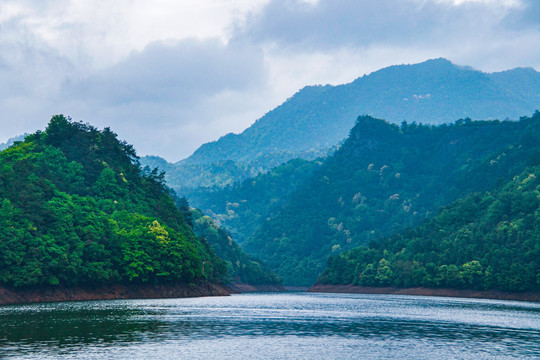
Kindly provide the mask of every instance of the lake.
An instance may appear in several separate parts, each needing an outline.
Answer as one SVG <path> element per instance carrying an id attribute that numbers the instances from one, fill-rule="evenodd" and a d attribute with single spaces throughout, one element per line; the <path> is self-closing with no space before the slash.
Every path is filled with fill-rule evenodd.
<path id="1" fill-rule="evenodd" d="M 100 301 L 0 306 L 0 358 L 37 359 L 335 359 L 540 359 L 540 303 L 469 299 L 384 295 L 292 293 L 267 293 L 204 298 Z"/>

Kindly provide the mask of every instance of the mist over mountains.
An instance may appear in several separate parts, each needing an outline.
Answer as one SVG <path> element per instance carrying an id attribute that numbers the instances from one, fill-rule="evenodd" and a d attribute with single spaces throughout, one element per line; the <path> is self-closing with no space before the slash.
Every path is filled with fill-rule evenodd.
<path id="1" fill-rule="evenodd" d="M 540 105 L 540 73 L 531 68 L 520 68 L 494 73 L 486 73 L 466 67 L 454 65 L 450 61 L 440 58 L 413 65 L 395 65 L 363 76 L 350 83 L 336 86 L 307 86 L 299 91 L 281 105 L 266 114 L 240 134 L 228 134 L 215 141 L 203 145 L 191 156 L 175 164 L 167 164 L 162 161 L 160 167 L 168 171 L 167 182 L 181 193 L 183 188 L 195 188 L 201 186 L 224 186 L 260 173 L 294 158 L 313 159 L 327 154 L 328 150 L 340 143 L 347 135 L 358 115 L 365 114 L 384 119 L 391 123 L 412 122 L 428 124 L 439 124 L 464 118 L 481 119 L 517 119 L 521 116 L 532 113 Z M 156 158 L 144 157 L 141 163 L 156 164 Z M 203 180 L 192 175 L 195 171 L 207 173 Z"/>
<path id="2" fill-rule="evenodd" d="M 533 112 L 540 102 L 540 74 L 532 69 L 519 68 L 498 73 L 485 73 L 465 67 L 457 66 L 444 59 L 434 59 L 419 64 L 392 66 L 361 77 L 348 84 L 333 86 L 307 86 L 298 92 L 284 103 L 268 113 L 239 135 L 229 134 L 216 141 L 202 145 L 193 155 L 180 162 L 186 164 L 214 162 L 218 160 L 231 160 L 251 162 L 263 154 L 285 152 L 297 153 L 322 148 L 330 148 L 345 138 L 358 115 L 365 114 L 382 118 L 391 123 L 412 122 L 434 124 L 454 121 L 461 118 L 484 119 L 515 119 Z"/>

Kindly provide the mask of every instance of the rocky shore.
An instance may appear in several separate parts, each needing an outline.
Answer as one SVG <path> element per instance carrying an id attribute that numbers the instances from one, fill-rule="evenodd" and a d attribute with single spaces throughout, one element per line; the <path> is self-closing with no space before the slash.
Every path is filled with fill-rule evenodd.
<path id="1" fill-rule="evenodd" d="M 307 292 L 338 293 L 373 294 L 415 295 L 428 296 L 454 297 L 471 298 L 480 298 L 504 300 L 512 300 L 540 302 L 540 293 L 534 292 L 505 292 L 494 290 L 482 291 L 474 290 L 454 289 L 442 288 L 438 289 L 418 287 L 414 288 L 380 287 L 368 287 L 349 285 L 316 284 L 310 288 Z"/>
<path id="2" fill-rule="evenodd" d="M 127 299 L 166 298 L 180 298 L 210 296 L 228 296 L 232 291 L 227 287 L 221 284 L 206 282 L 191 283 L 193 284 L 179 283 L 161 284 L 157 285 L 151 284 L 118 284 L 96 287 L 90 286 L 80 287 L 41 287 L 18 289 L 13 289 L 0 287 L 0 305 L 47 302 L 98 300 Z"/>

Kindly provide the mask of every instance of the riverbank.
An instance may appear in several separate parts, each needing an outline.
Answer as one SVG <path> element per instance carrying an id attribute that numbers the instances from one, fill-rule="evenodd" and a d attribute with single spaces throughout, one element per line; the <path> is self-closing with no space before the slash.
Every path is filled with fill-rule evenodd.
<path id="1" fill-rule="evenodd" d="M 540 302 L 540 293 L 532 292 L 526 292 L 522 293 L 516 292 L 505 292 L 494 290 L 485 291 L 441 288 L 442 289 L 425 288 L 421 287 L 411 288 L 383 287 L 368 287 L 349 285 L 316 284 L 307 290 L 310 292 L 333 293 L 377 294 L 411 295 L 430 296 L 451 297 L 474 298 L 479 298 L 503 300 L 512 300 L 525 301 Z"/>
<path id="2" fill-rule="evenodd" d="M 193 284 L 176 283 L 155 285 L 153 284 L 119 284 L 95 287 L 90 286 L 80 287 L 40 287 L 21 289 L 13 289 L 0 287 L 0 305 L 48 302 L 99 300 L 130 299 L 169 298 L 181 298 L 211 296 L 227 296 L 231 294 L 231 289 L 223 285 L 204 281 Z"/>
<path id="3" fill-rule="evenodd" d="M 281 285 L 279 284 L 264 284 L 254 285 L 243 283 L 236 283 L 232 283 L 227 286 L 235 292 L 240 293 L 264 292 L 283 292 L 287 290 Z"/>

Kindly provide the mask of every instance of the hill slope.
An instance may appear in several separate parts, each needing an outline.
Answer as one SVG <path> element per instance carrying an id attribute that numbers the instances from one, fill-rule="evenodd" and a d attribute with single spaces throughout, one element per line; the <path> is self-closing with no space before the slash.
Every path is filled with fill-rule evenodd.
<path id="1" fill-rule="evenodd" d="M 26 134 L 18 136 L 9 139 L 4 143 L 0 143 L 0 151 L 1 151 L 11 146 L 17 141 L 24 141 L 24 139 L 28 134 L 24 133 Z"/>
<path id="2" fill-rule="evenodd" d="M 295 191 L 288 202 L 275 216 L 264 222 L 258 231 L 243 244 L 246 250 L 264 261 L 283 278 L 285 284 L 311 285 L 322 269 L 328 256 L 400 231 L 410 226 L 417 225 L 437 211 L 440 207 L 476 191 L 489 190 L 518 174 L 527 166 L 540 160 L 540 112 L 530 118 L 523 118 L 520 122 L 478 121 L 459 121 L 452 125 L 430 126 L 411 124 L 394 125 L 366 116 L 360 117 L 343 146 L 320 167 L 306 183 Z"/>
<path id="3" fill-rule="evenodd" d="M 233 238 L 241 244 L 254 233 L 266 219 L 277 214 L 280 208 L 286 204 L 291 194 L 308 180 L 316 169 L 322 164 L 322 160 L 308 161 L 296 158 L 265 173 L 238 183 L 221 188 L 200 188 L 189 191 L 185 194 L 195 206 L 200 207 L 204 213 L 208 214 L 231 232 Z"/>
<path id="4" fill-rule="evenodd" d="M 267 289 L 270 287 L 274 290 L 282 289 L 281 282 L 274 273 L 270 272 L 264 265 L 248 256 L 233 239 L 228 231 L 221 227 L 216 225 L 210 217 L 203 214 L 200 210 L 195 209 L 191 211 L 194 233 L 208 242 L 219 257 L 225 261 L 228 272 L 228 281 L 234 286 L 241 284 L 247 284 L 255 287 L 263 285 Z"/>
<path id="5" fill-rule="evenodd" d="M 320 278 L 320 283 L 343 284 L 352 284 L 366 286 L 431 287 L 445 287 L 463 289 L 518 291 L 540 291 L 540 166 L 535 166 L 527 170 L 494 192 L 476 193 L 445 207 L 437 216 L 423 225 L 386 239 L 370 248 L 358 248 L 337 256 L 329 258 L 326 269 Z"/>
<path id="6" fill-rule="evenodd" d="M 52 118 L 46 130 L 26 137 L 25 141 L 0 152 L 0 272 L 0 286 L 15 288 L 44 287 L 98 286 L 117 284 L 143 284 L 188 283 L 202 280 L 219 281 L 226 276 L 225 264 L 215 254 L 207 242 L 196 237 L 182 213 L 178 210 L 163 183 L 163 178 L 155 171 L 142 171 L 132 146 L 118 140 L 115 134 L 107 128 L 100 131 L 86 124 L 73 122 L 60 115 Z"/>
<path id="7" fill-rule="evenodd" d="M 532 69 L 515 69 L 499 73 L 488 74 L 468 68 L 459 67 L 444 59 L 436 59 L 413 65 L 401 65 L 388 67 L 357 79 L 351 83 L 337 86 L 310 86 L 302 89 L 284 103 L 268 113 L 239 135 L 229 134 L 216 141 L 202 145 L 192 156 L 184 160 L 181 164 L 204 164 L 224 160 L 231 160 L 248 163 L 265 154 L 286 152 L 304 158 L 312 151 L 331 148 L 345 138 L 354 124 L 354 119 L 361 114 L 371 114 L 393 123 L 409 122 L 413 121 L 430 124 L 438 124 L 468 117 L 475 119 L 516 119 L 537 109 L 540 103 L 540 74 Z"/>

